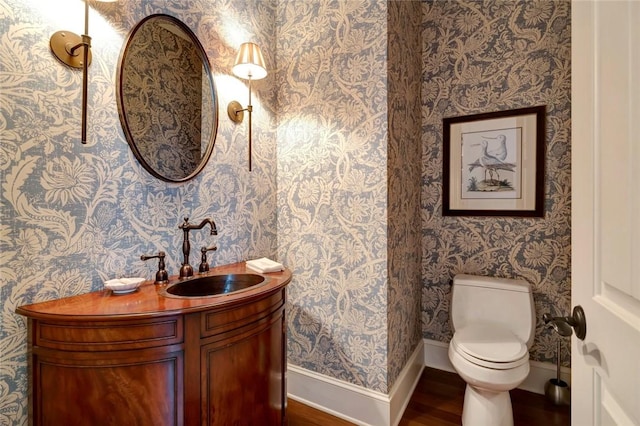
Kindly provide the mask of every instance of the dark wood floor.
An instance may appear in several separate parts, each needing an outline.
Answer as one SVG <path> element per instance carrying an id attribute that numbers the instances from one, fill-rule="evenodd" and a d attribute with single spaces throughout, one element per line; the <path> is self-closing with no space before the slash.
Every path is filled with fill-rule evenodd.
<path id="1" fill-rule="evenodd" d="M 460 425 L 465 383 L 457 374 L 451 373 L 429 368 L 425 369 L 398 426 L 441 426 Z M 511 394 L 515 426 L 565 426 L 570 425 L 570 408 L 566 406 L 556 406 L 548 401 L 544 396 L 518 389 L 514 389 Z M 300 403 L 289 399 L 287 414 L 290 426 L 352 426 L 353 424 Z"/>

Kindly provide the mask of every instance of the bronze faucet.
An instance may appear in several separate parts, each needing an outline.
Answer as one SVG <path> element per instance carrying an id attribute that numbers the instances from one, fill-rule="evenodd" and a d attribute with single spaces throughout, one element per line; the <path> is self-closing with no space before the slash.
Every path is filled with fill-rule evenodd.
<path id="1" fill-rule="evenodd" d="M 193 276 L 193 269 L 189 262 L 190 247 L 189 236 L 189 231 L 193 229 L 202 229 L 206 224 L 210 224 L 211 231 L 210 235 L 217 235 L 217 229 L 214 221 L 210 218 L 206 218 L 198 225 L 189 224 L 189 218 L 185 216 L 183 224 L 179 225 L 179 229 L 183 229 L 183 242 L 182 249 L 184 258 L 179 274 L 180 279 Z"/>

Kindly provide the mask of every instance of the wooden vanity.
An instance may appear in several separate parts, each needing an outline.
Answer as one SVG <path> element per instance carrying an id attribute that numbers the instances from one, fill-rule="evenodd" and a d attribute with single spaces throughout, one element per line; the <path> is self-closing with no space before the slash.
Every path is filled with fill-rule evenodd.
<path id="1" fill-rule="evenodd" d="M 19 307 L 16 312 L 28 318 L 30 397 L 30 423 L 37 425 L 279 425 L 286 424 L 286 350 L 285 317 L 286 285 L 291 281 L 291 272 L 265 273 L 266 283 L 236 293 L 202 298 L 168 298 L 163 292 L 167 286 L 145 282 L 135 293 L 116 295 L 108 290 Z M 212 269 L 209 274 L 253 273 L 242 262 Z"/>

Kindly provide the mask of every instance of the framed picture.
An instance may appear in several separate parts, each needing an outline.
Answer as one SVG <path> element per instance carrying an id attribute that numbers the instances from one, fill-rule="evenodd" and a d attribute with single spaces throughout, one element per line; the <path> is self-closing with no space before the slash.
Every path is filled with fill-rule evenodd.
<path id="1" fill-rule="evenodd" d="M 543 217 L 544 188 L 545 105 L 527 108 L 443 119 L 443 216 L 508 216 Z"/>

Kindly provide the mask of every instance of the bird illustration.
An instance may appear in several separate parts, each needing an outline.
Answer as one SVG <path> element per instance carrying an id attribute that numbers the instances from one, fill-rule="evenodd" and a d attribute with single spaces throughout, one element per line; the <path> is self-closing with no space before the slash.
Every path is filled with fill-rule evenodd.
<path id="1" fill-rule="evenodd" d="M 505 170 L 513 172 L 515 165 L 511 163 L 504 162 L 507 156 L 506 137 L 501 134 L 495 139 L 498 139 L 498 147 L 489 151 L 489 144 L 487 139 L 494 139 L 492 138 L 484 138 L 481 143 L 482 149 L 481 156 L 472 163 L 468 164 L 469 168 L 469 173 L 478 167 L 482 167 L 484 170 L 484 181 L 493 183 L 500 180 L 500 170 Z M 489 182 L 487 179 L 487 172 L 489 175 Z M 494 179 L 494 173 L 497 178 L 498 179 Z"/>
<path id="2" fill-rule="evenodd" d="M 490 151 L 487 152 L 503 162 L 506 158 L 507 154 L 506 140 L 506 136 L 502 134 L 499 134 L 496 139 L 498 140 L 498 147 Z"/>
<path id="3" fill-rule="evenodd" d="M 478 159 L 480 163 L 484 169 L 484 180 L 487 181 L 487 172 L 489 172 L 490 181 L 494 181 L 493 175 L 495 170 L 499 180 L 499 173 L 496 168 L 503 162 L 488 152 L 488 143 L 485 139 L 482 142 L 482 156 Z"/>

